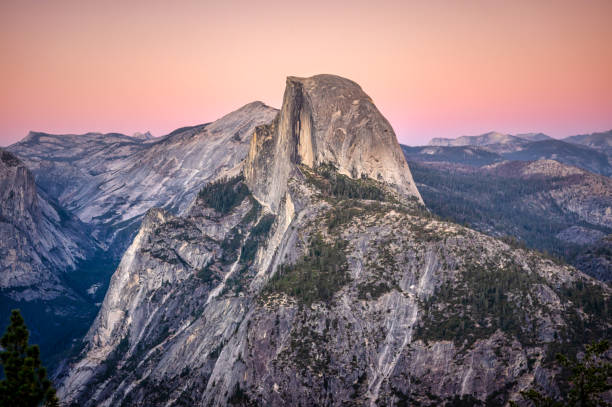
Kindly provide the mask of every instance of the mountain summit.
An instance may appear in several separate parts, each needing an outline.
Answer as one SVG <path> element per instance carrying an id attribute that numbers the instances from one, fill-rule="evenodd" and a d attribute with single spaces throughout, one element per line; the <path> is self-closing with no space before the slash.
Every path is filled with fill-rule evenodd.
<path id="1" fill-rule="evenodd" d="M 533 385 L 551 394 L 557 391 L 557 369 L 546 356 L 563 347 L 577 347 L 595 338 L 609 337 L 610 288 L 568 266 L 453 223 L 441 221 L 424 208 L 390 126 L 357 84 L 336 76 L 322 75 L 307 79 L 288 77 L 282 110 L 247 134 L 217 139 L 219 148 L 251 136 L 248 155 L 210 178 L 184 212 L 158 208 L 147 211 L 138 232 L 116 270 L 99 313 L 84 340 L 82 352 L 65 366 L 58 394 L 67 405 L 92 406 L 144 405 L 149 406 L 367 406 L 471 404 L 505 405 Z"/>
<path id="2" fill-rule="evenodd" d="M 286 190 L 286 180 L 290 177 L 295 166 L 301 164 L 313 168 L 320 165 L 329 164 L 337 168 L 338 172 L 352 178 L 369 178 L 386 183 L 402 195 L 422 201 L 391 125 L 378 110 L 369 96 L 353 81 L 335 75 L 318 75 L 308 78 L 288 77 L 281 110 L 273 122 L 256 128 L 245 167 L 245 175 L 249 186 L 256 198 L 275 209 Z"/>

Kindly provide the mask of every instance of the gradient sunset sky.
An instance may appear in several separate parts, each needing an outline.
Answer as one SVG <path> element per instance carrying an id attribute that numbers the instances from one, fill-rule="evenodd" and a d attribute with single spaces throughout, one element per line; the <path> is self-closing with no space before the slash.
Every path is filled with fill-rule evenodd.
<path id="1" fill-rule="evenodd" d="M 0 146 L 16 142 L 31 130 L 61 133 L 150 131 L 159 136 L 186 125 L 208 122 L 257 99 L 279 108 L 287 75 L 339 74 L 358 82 L 392 124 L 401 143 L 425 144 L 430 138 L 477 134 L 492 130 L 510 133 L 540 131 L 556 137 L 612 129 L 612 0 L 550 1 L 527 0 L 499 1 L 274 1 L 55 1 L 5 0 L 0 1 Z"/>

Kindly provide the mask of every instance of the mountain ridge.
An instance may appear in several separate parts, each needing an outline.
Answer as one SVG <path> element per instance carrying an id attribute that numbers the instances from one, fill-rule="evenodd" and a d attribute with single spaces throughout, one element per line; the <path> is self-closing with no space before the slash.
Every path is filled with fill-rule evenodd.
<path id="1" fill-rule="evenodd" d="M 74 213 L 84 222 L 95 226 L 95 237 L 108 246 L 116 246 L 115 252 L 120 253 L 125 249 L 145 211 L 152 206 L 163 206 L 174 211 L 185 210 L 203 183 L 223 167 L 228 172 L 246 154 L 252 128 L 270 119 L 277 111 L 260 102 L 252 102 L 210 124 L 180 128 L 163 137 L 147 142 L 123 135 L 112 133 L 105 135 L 94 133 L 60 136 L 43 133 L 32 133 L 22 141 L 10 146 L 9 150 L 18 155 L 35 174 L 38 184 L 52 196 Z M 224 156 L 213 157 L 225 153 L 222 141 L 231 138 L 233 142 L 226 145 L 232 150 Z M 240 139 L 246 134 L 247 140 Z"/>

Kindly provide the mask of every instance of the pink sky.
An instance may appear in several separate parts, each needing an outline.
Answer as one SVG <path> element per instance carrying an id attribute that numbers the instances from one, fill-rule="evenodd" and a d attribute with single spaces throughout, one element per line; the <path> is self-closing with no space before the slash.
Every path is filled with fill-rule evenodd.
<path id="1" fill-rule="evenodd" d="M 256 99 L 279 108 L 287 75 L 308 76 L 319 73 L 333 73 L 353 79 L 361 85 L 392 124 L 401 143 L 423 144 L 433 137 L 453 137 L 495 130 L 509 133 L 540 131 L 556 137 L 612 129 L 612 1 L 515 0 L 451 1 L 219 1 L 55 1 L 3 0 L 0 5 L 0 145 L 8 145 L 24 137 L 31 130 L 61 133 L 150 131 L 159 136 L 179 127 L 211 121 Z"/>

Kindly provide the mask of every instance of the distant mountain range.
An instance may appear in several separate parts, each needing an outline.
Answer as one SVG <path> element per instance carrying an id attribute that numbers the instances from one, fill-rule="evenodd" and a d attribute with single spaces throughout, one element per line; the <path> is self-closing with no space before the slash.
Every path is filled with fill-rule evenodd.
<path id="1" fill-rule="evenodd" d="M 583 271 L 606 281 L 612 280 L 612 246 L 610 242 L 612 205 L 612 185 L 608 177 L 612 172 L 608 143 L 612 143 L 612 131 L 584 136 L 572 136 L 563 141 L 537 135 L 534 141 L 497 133 L 488 133 L 480 136 L 451 139 L 435 139 L 429 144 L 446 144 L 417 147 L 402 146 L 426 205 L 439 216 L 463 223 L 494 236 L 513 236 L 528 246 L 562 257 Z"/>
<path id="2" fill-rule="evenodd" d="M 612 130 L 608 130 L 610 131 L 604 132 L 594 133 L 586 135 L 582 135 L 570 136 L 562 140 L 571 143 L 584 145 L 609 155 L 612 154 Z"/>
<path id="3" fill-rule="evenodd" d="M 513 135 L 492 132 L 477 136 L 465 136 L 454 139 L 435 138 L 430 141 L 429 145 L 415 147 L 403 146 L 403 150 L 409 161 L 436 162 L 451 162 L 459 164 L 478 165 L 485 165 L 508 160 L 531 161 L 543 159 L 552 159 L 568 165 L 586 169 L 591 172 L 608 176 L 612 175 L 612 130 L 604 133 L 596 133 L 589 135 L 568 137 L 562 140 L 553 139 L 541 133 L 536 133 Z"/>
<path id="4" fill-rule="evenodd" d="M 537 141 L 553 140 L 553 138 L 543 133 L 525 133 L 512 135 L 493 131 L 479 135 L 473 136 L 463 136 L 456 138 L 434 138 L 430 140 L 429 145 L 434 146 L 490 146 L 499 147 L 496 145 L 519 145 Z M 600 132 L 588 134 L 571 136 L 561 139 L 561 140 L 569 143 L 585 145 L 600 150 L 610 149 L 612 146 L 612 130 L 605 132 Z"/>
<path id="5" fill-rule="evenodd" d="M 488 148 L 497 152 L 503 152 L 512 151 L 529 142 L 547 140 L 552 139 L 548 136 L 541 133 L 530 133 L 519 135 L 512 135 L 492 131 L 478 136 L 463 136 L 455 139 L 441 138 L 435 138 L 430 141 L 429 146 L 456 147 L 471 146 L 482 147 L 487 146 Z"/>

